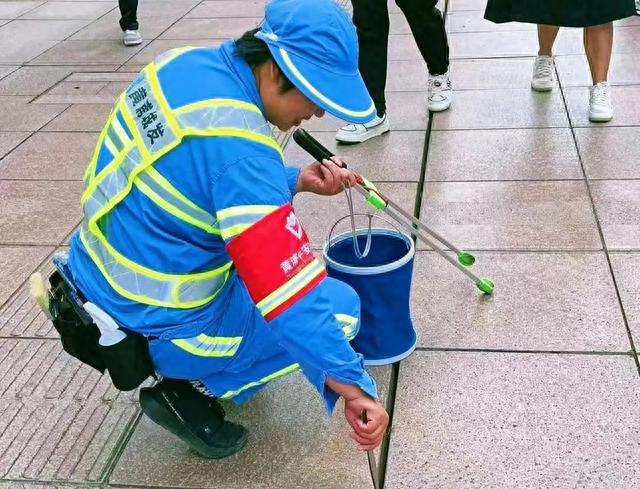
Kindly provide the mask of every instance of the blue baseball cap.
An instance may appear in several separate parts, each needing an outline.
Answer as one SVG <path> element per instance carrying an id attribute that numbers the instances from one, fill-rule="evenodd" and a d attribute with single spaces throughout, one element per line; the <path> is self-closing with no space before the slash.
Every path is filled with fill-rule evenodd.
<path id="1" fill-rule="evenodd" d="M 347 13 L 332 0 L 272 0 L 266 6 L 265 17 L 256 36 L 266 43 L 279 68 L 296 87 L 319 107 L 341 119 L 354 123 L 367 123 L 376 117 L 376 109 L 358 70 L 358 42 L 355 28 Z"/>

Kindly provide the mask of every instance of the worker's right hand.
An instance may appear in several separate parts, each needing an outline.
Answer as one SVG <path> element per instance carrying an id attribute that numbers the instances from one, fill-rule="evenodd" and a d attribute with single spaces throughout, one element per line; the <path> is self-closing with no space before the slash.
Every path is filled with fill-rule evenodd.
<path id="1" fill-rule="evenodd" d="M 372 450 L 378 447 L 381 443 L 389 422 L 389 417 L 383 405 L 378 401 L 373 399 L 362 392 L 362 395 L 349 399 L 345 398 L 345 416 L 352 429 L 351 438 L 355 440 L 360 450 Z M 362 419 L 362 413 L 366 410 L 368 422 L 364 423 Z"/>

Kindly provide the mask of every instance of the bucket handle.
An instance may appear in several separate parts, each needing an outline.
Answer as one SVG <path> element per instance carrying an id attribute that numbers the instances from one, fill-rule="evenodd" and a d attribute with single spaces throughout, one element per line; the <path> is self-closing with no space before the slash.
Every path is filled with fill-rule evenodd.
<path id="1" fill-rule="evenodd" d="M 373 217 L 383 221 L 393 227 L 397 231 L 399 235 L 404 236 L 404 234 L 394 222 L 384 216 L 367 213 L 352 213 L 337 220 L 330 229 L 328 241 L 330 245 L 332 243 L 333 233 L 338 224 L 346 219 L 351 218 L 352 220 L 352 237 L 354 244 L 354 251 L 359 259 L 367 256 L 370 250 L 372 233 L 372 223 Z M 355 216 L 365 216 L 369 218 L 369 222 L 367 230 L 367 241 L 365 245 L 365 249 L 363 253 L 360 252 L 357 242 L 357 237 L 354 220 Z M 411 250 L 411 245 L 407 243 L 407 250 Z"/>

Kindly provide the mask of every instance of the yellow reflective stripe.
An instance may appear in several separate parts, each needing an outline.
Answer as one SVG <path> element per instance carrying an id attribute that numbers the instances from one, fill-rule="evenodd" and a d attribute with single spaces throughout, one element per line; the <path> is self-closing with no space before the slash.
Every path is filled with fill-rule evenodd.
<path id="1" fill-rule="evenodd" d="M 102 129 L 92 155 L 89 166 L 88 166 L 83 175 L 83 179 L 85 187 L 93 180 L 98 158 L 102 144 L 110 126 L 111 122 L 115 116 L 116 108 L 115 110 L 115 106 L 111 111 L 103 128 Z"/>
<path id="2" fill-rule="evenodd" d="M 204 334 L 200 334 L 196 338 L 184 339 L 177 339 L 171 340 L 173 344 L 186 351 L 197 356 L 208 357 L 219 357 L 234 356 L 237 352 L 238 348 L 242 341 L 242 337 L 211 337 Z"/>
<path id="3" fill-rule="evenodd" d="M 278 209 L 278 206 L 268 205 L 242 205 L 240 206 L 234 206 L 223 209 L 216 212 L 216 214 L 219 220 L 231 217 L 233 217 L 245 214 L 263 214 L 265 215 L 274 211 Z"/>
<path id="4" fill-rule="evenodd" d="M 220 230 L 203 222 L 198 220 L 187 214 L 164 199 L 139 178 L 136 178 L 133 183 L 141 191 L 151 200 L 157 205 L 169 213 L 183 220 L 188 223 L 205 231 L 211 234 L 220 234 Z"/>
<path id="5" fill-rule="evenodd" d="M 295 363 L 258 380 L 247 384 L 236 390 L 228 391 L 219 397 L 222 399 L 228 399 L 236 396 L 242 392 L 250 388 L 259 386 L 283 376 L 293 372 L 299 369 L 300 367 L 298 363 Z"/>
<path id="6" fill-rule="evenodd" d="M 173 60 L 186 52 L 196 49 L 202 49 L 202 48 L 190 46 L 175 48 L 168 51 L 162 54 L 158 57 L 154 63 L 156 70 L 160 69 Z"/>
<path id="7" fill-rule="evenodd" d="M 154 96 L 159 105 L 160 110 L 164 115 L 168 124 L 173 132 L 178 144 L 182 139 L 182 128 L 178 125 L 172 110 L 168 104 L 160 87 L 156 72 L 152 64 L 147 66 L 147 80 Z M 176 145 L 169 145 L 161 151 L 156 153 L 158 158 L 167 152 L 167 147 L 172 149 Z"/>
<path id="8" fill-rule="evenodd" d="M 347 338 L 347 339 L 351 340 L 355 336 L 354 331 L 355 331 L 358 320 L 356 317 L 345 314 L 337 313 L 333 315 L 341 325 L 342 330 Z"/>
<path id="9" fill-rule="evenodd" d="M 146 174 L 156 182 L 160 186 L 166 191 L 171 194 L 177 199 L 181 201 L 186 205 L 192 208 L 197 211 L 205 213 L 208 212 L 202 209 L 186 197 L 181 193 L 163 176 L 153 167 L 148 167 L 146 170 Z"/>
<path id="10" fill-rule="evenodd" d="M 214 99 L 207 99 L 185 105 L 174 110 L 174 114 L 178 115 L 203 108 L 219 106 L 230 106 L 252 111 L 262 115 L 262 113 L 258 107 L 254 104 L 239 100 L 222 98 L 218 98 Z"/>
<path id="11" fill-rule="evenodd" d="M 81 204 L 84 204 L 103 180 L 113 171 L 117 169 L 130 150 L 135 146 L 135 142 L 132 141 L 119 152 L 116 157 L 97 174 L 85 189 L 81 197 Z M 125 186 L 123 190 L 126 190 L 125 195 L 130 191 L 132 184 L 131 182 L 134 178 L 129 178 L 129 185 Z M 139 165 L 142 167 L 134 176 L 144 169 L 144 165 Z M 104 215 L 105 212 L 101 212 L 99 216 Z M 110 202 L 114 200 L 115 196 L 110 199 Z M 119 195 L 124 192 L 122 191 L 115 195 Z"/>
<path id="12" fill-rule="evenodd" d="M 115 157 L 118 153 L 118 151 L 111 140 L 108 136 L 105 136 L 104 141 L 104 143 L 107 148 L 111 154 Z"/>
<path id="13" fill-rule="evenodd" d="M 131 139 L 127 134 L 123 127 L 121 125 L 117 117 L 118 116 L 114 116 L 112 123 L 112 128 L 113 126 L 114 130 L 124 145 L 125 145 L 132 140 Z"/>
<path id="14" fill-rule="evenodd" d="M 271 137 L 265 136 L 248 130 L 232 128 L 213 128 L 205 129 L 185 128 L 182 133 L 186 136 L 201 136 L 205 137 L 210 136 L 217 136 L 238 137 L 250 140 L 270 147 L 276 151 L 283 159 L 283 153 L 281 148 L 277 141 Z"/>
<path id="15" fill-rule="evenodd" d="M 355 117 L 365 117 L 373 114 L 375 107 L 373 100 L 369 109 L 362 111 L 354 111 L 338 105 L 320 92 L 301 74 L 290 58 L 287 52 L 282 48 L 278 48 L 284 62 L 298 80 L 313 94 L 325 104 L 344 114 Z"/>
<path id="16" fill-rule="evenodd" d="M 84 245 L 85 249 L 110 285 L 115 290 L 122 296 L 134 301 L 162 307 L 171 307 L 185 309 L 197 307 L 209 303 L 218 294 L 222 287 L 218 288 L 214 293 L 209 296 L 196 301 L 184 301 L 174 304 L 170 304 L 165 301 L 157 300 L 141 294 L 135 294 L 121 287 L 111 276 L 106 269 L 103 262 L 94 252 L 91 245 L 87 241 L 83 227 L 80 233 L 80 238 Z M 116 260 L 139 273 L 150 276 L 159 280 L 178 280 L 186 278 L 196 280 L 215 277 L 223 273 L 229 274 L 229 270 L 232 265 L 231 261 L 213 270 L 186 275 L 174 275 L 166 274 L 149 269 L 129 260 L 114 249 L 106 240 L 103 234 L 98 230 L 97 232 L 92 229 L 93 234 Z"/>
<path id="17" fill-rule="evenodd" d="M 291 279 L 259 302 L 256 306 L 264 317 L 266 315 L 285 302 L 307 285 L 321 273 L 325 270 L 322 264 L 315 258 Z"/>

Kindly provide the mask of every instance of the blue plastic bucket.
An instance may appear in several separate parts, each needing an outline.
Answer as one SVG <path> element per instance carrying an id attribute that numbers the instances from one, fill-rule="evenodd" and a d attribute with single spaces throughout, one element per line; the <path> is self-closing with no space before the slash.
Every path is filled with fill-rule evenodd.
<path id="1" fill-rule="evenodd" d="M 359 295 L 361 302 L 361 316 L 359 332 L 351 344 L 356 351 L 362 354 L 366 365 L 387 365 L 404 359 L 415 349 L 417 337 L 410 316 L 410 292 L 415 249 L 413 240 L 407 235 L 397 230 L 382 228 L 356 229 L 359 248 L 364 250 L 367 239 L 367 235 L 371 232 L 371 243 L 369 252 L 364 258 L 358 258 L 354 250 L 353 235 L 351 231 L 340 234 L 329 240 L 324 246 L 323 253 L 329 275 L 350 285 Z"/>

